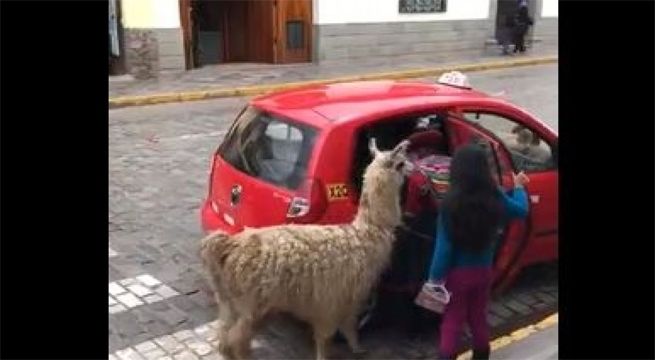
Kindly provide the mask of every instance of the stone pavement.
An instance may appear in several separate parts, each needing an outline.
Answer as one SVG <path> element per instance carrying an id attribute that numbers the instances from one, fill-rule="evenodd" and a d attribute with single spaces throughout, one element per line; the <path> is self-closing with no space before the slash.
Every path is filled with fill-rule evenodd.
<path id="1" fill-rule="evenodd" d="M 506 334 L 516 328 L 544 317 L 557 310 L 557 301 L 556 264 L 531 269 L 523 276 L 514 290 L 495 300 L 489 315 L 489 321 L 494 337 Z M 217 322 L 210 317 L 210 321 L 191 328 L 163 334 L 137 343 L 131 340 L 131 345 L 115 350 L 109 355 L 110 359 L 216 359 L 222 358 L 215 350 L 217 343 L 215 338 Z M 416 335 L 409 335 L 399 328 L 387 327 L 374 329 L 363 334 L 361 340 L 368 353 L 358 356 L 359 359 L 427 359 L 436 357 L 436 320 L 434 326 Z M 263 332 L 258 335 L 253 342 L 253 356 L 257 359 L 305 359 L 313 357 L 313 345 L 310 329 L 303 324 L 280 315 L 266 326 Z M 331 358 L 338 359 L 353 358 L 351 354 L 343 342 L 334 342 L 331 349 Z M 502 331 L 502 324 L 512 322 L 512 326 Z M 177 305 L 173 304 L 167 309 L 175 309 Z M 160 308 L 153 307 L 155 312 Z"/>
<path id="2" fill-rule="evenodd" d="M 343 76 L 406 70 L 440 66 L 482 63 L 512 58 L 518 58 L 557 55 L 557 48 L 540 46 L 530 50 L 525 55 L 503 56 L 495 46 L 476 53 L 467 52 L 447 57 L 432 55 L 359 59 L 349 62 L 331 62 L 292 64 L 271 64 L 237 63 L 207 66 L 189 71 L 160 74 L 159 79 L 141 80 L 131 80 L 123 76 L 109 78 L 109 98 L 121 96 L 142 95 L 197 90 L 207 90 L 219 88 L 228 88 L 253 85 L 274 84 L 311 80 L 326 79 Z"/>

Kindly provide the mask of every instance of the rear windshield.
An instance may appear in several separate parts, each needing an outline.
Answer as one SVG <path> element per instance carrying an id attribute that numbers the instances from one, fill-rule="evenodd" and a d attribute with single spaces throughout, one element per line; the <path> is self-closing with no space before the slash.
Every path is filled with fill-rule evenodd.
<path id="1" fill-rule="evenodd" d="M 290 189 L 297 189 L 304 180 L 317 132 L 314 128 L 287 121 L 253 107 L 248 107 L 241 114 L 227 135 L 219 150 L 219 155 L 226 161 L 236 168 L 245 173 L 270 183 Z"/>

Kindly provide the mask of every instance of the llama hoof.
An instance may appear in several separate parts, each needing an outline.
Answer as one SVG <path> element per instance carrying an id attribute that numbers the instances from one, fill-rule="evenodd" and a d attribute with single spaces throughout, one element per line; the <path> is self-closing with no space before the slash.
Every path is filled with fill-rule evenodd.
<path id="1" fill-rule="evenodd" d="M 227 359 L 233 359 L 234 357 L 231 352 L 230 348 L 227 344 L 220 342 L 219 341 L 218 348 L 218 352 L 222 355 Z"/>

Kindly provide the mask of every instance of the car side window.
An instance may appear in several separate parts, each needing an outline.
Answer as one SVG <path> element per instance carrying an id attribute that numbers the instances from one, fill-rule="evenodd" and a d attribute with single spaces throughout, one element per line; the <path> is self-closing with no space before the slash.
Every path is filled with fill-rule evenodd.
<path id="1" fill-rule="evenodd" d="M 464 113 L 465 119 L 482 127 L 494 134 L 505 146 L 511 154 L 513 164 L 518 171 L 533 172 L 549 170 L 556 168 L 556 162 L 554 156 L 552 147 L 545 141 L 537 135 L 537 133 L 521 125 L 510 119 L 500 115 L 489 113 L 468 111 Z"/>
<path id="2" fill-rule="evenodd" d="M 296 124 L 263 112 L 257 109 L 251 109 L 241 114 L 236 124 L 227 136 L 225 141 L 219 150 L 222 157 L 229 163 L 241 171 L 270 183 L 292 189 L 296 189 L 301 183 L 304 178 L 311 153 L 317 133 L 315 129 L 309 127 Z"/>

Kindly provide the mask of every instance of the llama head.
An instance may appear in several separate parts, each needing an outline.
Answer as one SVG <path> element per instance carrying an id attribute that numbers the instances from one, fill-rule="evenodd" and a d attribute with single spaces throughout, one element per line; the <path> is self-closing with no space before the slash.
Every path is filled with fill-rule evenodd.
<path id="1" fill-rule="evenodd" d="M 401 220 L 400 201 L 400 189 L 406 176 L 412 171 L 413 165 L 408 160 L 406 151 L 410 141 L 403 141 L 390 151 L 380 151 L 377 147 L 376 142 L 373 137 L 369 143 L 369 149 L 373 158 L 364 173 L 364 179 L 358 214 L 356 221 L 381 225 L 398 226 Z"/>
<path id="2" fill-rule="evenodd" d="M 402 185 L 404 177 L 411 173 L 414 165 L 408 160 L 407 153 L 407 149 L 410 144 L 407 140 L 400 142 L 393 150 L 387 151 L 379 151 L 375 138 L 371 138 L 369 142 L 369 150 L 373 158 L 366 170 L 364 174 L 364 179 L 374 180 L 377 182 L 383 182 L 388 185 L 400 187 Z"/>

